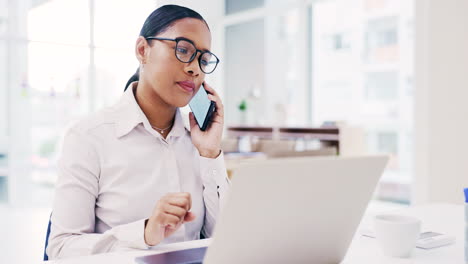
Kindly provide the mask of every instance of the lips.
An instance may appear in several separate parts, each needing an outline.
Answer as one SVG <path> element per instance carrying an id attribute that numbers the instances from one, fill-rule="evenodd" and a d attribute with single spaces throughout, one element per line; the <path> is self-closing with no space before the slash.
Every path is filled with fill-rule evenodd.
<path id="1" fill-rule="evenodd" d="M 181 82 L 177 82 L 178 85 L 184 90 L 188 92 L 193 92 L 195 88 L 195 83 L 191 81 L 183 81 Z"/>

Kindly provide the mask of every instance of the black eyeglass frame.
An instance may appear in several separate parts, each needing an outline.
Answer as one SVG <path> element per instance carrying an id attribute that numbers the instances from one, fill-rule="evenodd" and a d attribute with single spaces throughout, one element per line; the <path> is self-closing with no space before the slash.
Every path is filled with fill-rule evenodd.
<path id="1" fill-rule="evenodd" d="M 191 40 L 186 38 L 180 37 L 173 39 L 169 38 L 153 37 L 145 37 L 146 40 L 161 40 L 172 41 L 176 42 L 176 47 L 177 47 L 179 41 L 184 40 L 182 41 L 186 41 L 190 43 L 194 46 L 195 50 L 195 51 L 192 55 L 189 61 L 182 61 L 177 55 L 177 48 L 174 53 L 176 58 L 181 62 L 185 63 L 189 63 L 193 61 L 199 52 L 201 54 L 198 58 L 199 69 L 206 74 L 208 74 L 213 73 L 220 61 L 218 57 L 216 55 L 209 51 L 203 51 L 196 48 L 195 44 Z M 216 59 L 216 64 L 212 71 L 208 72 L 204 71 L 201 65 L 201 59 L 204 53 L 208 53 L 215 57 Z"/>

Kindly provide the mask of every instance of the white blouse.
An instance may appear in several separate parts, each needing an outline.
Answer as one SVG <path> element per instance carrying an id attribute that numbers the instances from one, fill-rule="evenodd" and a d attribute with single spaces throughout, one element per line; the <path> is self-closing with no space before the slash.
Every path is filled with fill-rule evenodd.
<path id="1" fill-rule="evenodd" d="M 123 95 L 118 103 L 86 118 L 71 127 L 65 134 L 61 155 L 58 164 L 58 174 L 51 223 L 51 230 L 47 252 L 50 259 L 107 252 L 132 248 L 143 249 L 148 248 L 144 240 L 144 221 L 150 217 L 157 202 L 164 195 L 171 192 L 190 192 L 192 199 L 192 211 L 196 216 L 196 220 L 184 224 L 174 233 L 159 244 L 164 244 L 199 239 L 201 231 L 205 237 L 211 237 L 221 203 L 230 187 L 222 153 L 215 159 L 201 157 L 191 140 L 190 133 L 186 128 L 179 109 L 177 111 L 173 127 L 166 139 L 153 129 L 135 99 L 134 92 L 137 86 L 136 81 Z"/>

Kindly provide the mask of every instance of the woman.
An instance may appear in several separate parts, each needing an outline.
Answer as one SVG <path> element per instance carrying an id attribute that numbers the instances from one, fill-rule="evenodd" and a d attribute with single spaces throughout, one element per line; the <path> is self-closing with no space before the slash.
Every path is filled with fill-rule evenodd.
<path id="1" fill-rule="evenodd" d="M 210 73 L 217 67 L 218 59 L 210 52 L 211 36 L 207 23 L 200 15 L 191 9 L 174 5 L 166 5 L 157 9 L 147 18 L 136 42 L 135 52 L 140 64 L 139 71 L 131 78 L 121 99 L 118 103 L 77 123 L 65 135 L 61 157 L 58 165 L 59 173 L 51 223 L 51 231 L 47 253 L 50 259 L 107 252 L 132 248 L 142 249 L 161 244 L 198 239 L 202 236 L 211 237 L 221 202 L 228 189 L 229 184 L 220 147 L 222 134 L 224 113 L 223 105 L 216 91 L 204 81 L 205 74 Z M 209 93 L 209 98 L 216 103 L 216 111 L 206 132 L 200 130 L 192 114 L 189 115 L 190 132 L 184 126 L 179 107 L 186 106 L 202 84 Z"/>

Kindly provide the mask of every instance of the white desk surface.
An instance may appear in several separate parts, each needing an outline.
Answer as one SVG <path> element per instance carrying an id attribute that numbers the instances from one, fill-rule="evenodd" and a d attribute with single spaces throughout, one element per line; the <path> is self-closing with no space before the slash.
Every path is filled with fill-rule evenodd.
<path id="1" fill-rule="evenodd" d="M 412 207 L 391 212 L 417 217 L 422 220 L 422 231 L 430 231 L 439 232 L 456 236 L 456 243 L 451 245 L 434 249 L 426 250 L 416 248 L 413 250 L 411 258 L 404 259 L 385 257 L 378 246 L 375 239 L 362 236 L 359 231 L 356 234 L 345 258 L 342 264 L 366 263 L 393 264 L 406 263 L 416 264 L 420 263 L 429 264 L 433 263 L 452 264 L 464 264 L 464 214 L 462 205 L 440 204 L 433 204 L 424 206 Z M 76 263 L 134 263 L 135 257 L 171 251 L 174 250 L 208 246 L 211 240 L 209 239 L 170 244 L 153 248 L 150 250 L 138 250 L 123 252 L 110 253 L 52 261 L 46 263 L 61 263 L 65 264 Z M 371 227 L 372 223 L 373 213 L 365 215 L 360 227 L 361 228 Z"/>

